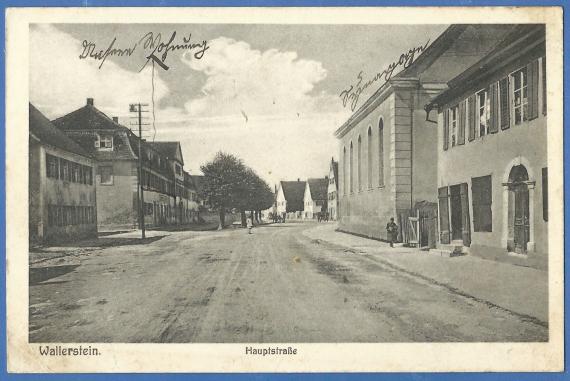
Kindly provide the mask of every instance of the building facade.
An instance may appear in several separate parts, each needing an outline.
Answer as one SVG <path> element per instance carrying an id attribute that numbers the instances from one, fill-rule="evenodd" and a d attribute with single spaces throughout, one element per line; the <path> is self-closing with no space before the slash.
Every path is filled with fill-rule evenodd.
<path id="1" fill-rule="evenodd" d="M 304 207 L 305 181 L 298 180 L 296 181 L 280 181 L 277 191 L 276 198 L 276 207 L 277 213 L 281 216 L 285 215 L 287 219 L 299 219 L 303 218 Z"/>
<path id="2" fill-rule="evenodd" d="M 81 238 L 97 237 L 97 207 L 96 192 L 94 182 L 94 161 L 86 151 L 60 131 L 42 114 L 30 103 L 29 108 L 29 235 L 30 243 L 37 244 L 62 241 Z"/>
<path id="3" fill-rule="evenodd" d="M 327 207 L 328 215 L 328 219 L 333 221 L 337 221 L 338 209 L 338 162 L 332 158 L 331 160 L 329 172 L 327 193 L 328 195 Z"/>
<path id="4" fill-rule="evenodd" d="M 327 199 L 328 195 L 327 191 L 328 187 L 328 177 L 323 178 L 311 178 L 306 181 L 303 200 L 304 208 L 303 217 L 306 219 L 315 219 L 320 213 L 324 214 L 327 210 Z"/>
<path id="5" fill-rule="evenodd" d="M 390 218 L 394 217 L 400 226 L 408 223 L 407 216 L 416 203 L 425 201 L 436 202 L 437 198 L 434 192 L 437 187 L 437 127 L 425 119 L 424 105 L 447 87 L 446 82 L 460 73 L 483 57 L 513 27 L 508 25 L 452 25 L 415 60 L 383 85 L 334 133 L 340 142 L 339 173 L 339 229 L 375 238 L 388 239 L 385 227 Z"/>
<path id="6" fill-rule="evenodd" d="M 428 107 L 438 107 L 438 159 L 437 192 L 439 203 L 439 236 L 441 246 L 460 245 L 472 254 L 492 259 L 541 268 L 547 267 L 548 237 L 548 189 L 545 30 L 544 25 L 521 25 L 514 30 L 495 49 L 472 67 L 449 82 L 449 89 L 436 98 Z"/>
<path id="7" fill-rule="evenodd" d="M 178 142 L 150 143 L 141 140 L 129 129 L 119 124 L 117 118 L 110 118 L 95 107 L 93 99 L 89 97 L 85 106 L 53 121 L 54 125 L 77 143 L 95 158 L 97 169 L 95 178 L 98 200 L 98 223 L 100 227 L 110 228 L 114 226 L 127 227 L 136 227 L 138 223 L 140 198 L 138 185 L 139 173 L 139 144 L 141 148 L 142 162 L 142 173 L 141 180 L 144 193 L 144 204 L 142 208 L 146 225 L 154 226 L 183 222 L 181 214 L 186 213 L 180 210 L 181 195 L 184 189 L 184 178 L 182 170 L 183 161 Z"/>

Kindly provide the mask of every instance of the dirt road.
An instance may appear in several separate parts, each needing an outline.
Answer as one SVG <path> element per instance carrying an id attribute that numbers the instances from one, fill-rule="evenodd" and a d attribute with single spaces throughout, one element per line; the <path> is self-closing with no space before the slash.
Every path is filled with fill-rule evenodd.
<path id="1" fill-rule="evenodd" d="M 363 255 L 307 238 L 302 233 L 303 229 L 312 228 L 312 224 L 286 223 L 255 228 L 251 236 L 246 229 L 231 229 L 219 232 L 175 232 L 142 245 L 134 245 L 128 240 L 116 246 L 92 249 L 61 275 L 48 279 L 36 279 L 30 286 L 30 342 L 354 342 L 543 341 L 548 339 L 548 329 L 543 324 L 472 299 L 412 275 L 396 271 L 370 255 Z"/>

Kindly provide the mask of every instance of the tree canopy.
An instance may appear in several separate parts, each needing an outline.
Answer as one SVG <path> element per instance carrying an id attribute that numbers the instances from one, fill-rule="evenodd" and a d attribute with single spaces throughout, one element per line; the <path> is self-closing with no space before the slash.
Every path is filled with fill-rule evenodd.
<path id="1" fill-rule="evenodd" d="M 219 211 L 220 217 L 220 228 L 222 228 L 224 223 L 225 212 L 235 208 L 242 213 L 246 211 L 259 211 L 270 208 L 273 204 L 274 199 L 274 195 L 270 187 L 264 180 L 259 177 L 253 169 L 246 166 L 242 160 L 231 154 L 222 152 L 218 152 L 213 160 L 201 166 L 201 169 L 204 175 L 204 182 L 201 194 L 200 196 L 212 207 Z"/>

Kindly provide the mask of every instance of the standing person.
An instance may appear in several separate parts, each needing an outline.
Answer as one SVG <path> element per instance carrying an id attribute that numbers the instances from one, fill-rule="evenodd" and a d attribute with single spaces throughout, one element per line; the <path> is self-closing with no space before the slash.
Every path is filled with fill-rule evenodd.
<path id="1" fill-rule="evenodd" d="M 252 229 L 253 225 L 251 217 L 248 217 L 246 222 L 248 230 L 248 234 L 252 234 Z"/>
<path id="2" fill-rule="evenodd" d="M 398 225 L 394 222 L 394 218 L 392 217 L 386 227 L 388 238 L 390 243 L 390 247 L 394 247 L 393 245 L 396 240 L 397 240 L 398 230 Z"/>

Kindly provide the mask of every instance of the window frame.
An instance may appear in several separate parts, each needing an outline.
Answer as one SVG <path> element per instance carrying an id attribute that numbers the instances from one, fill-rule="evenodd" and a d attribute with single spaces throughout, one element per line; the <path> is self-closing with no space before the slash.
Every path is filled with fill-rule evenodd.
<path id="1" fill-rule="evenodd" d="M 449 123 L 450 127 L 451 144 L 451 148 L 457 145 L 457 139 L 456 139 L 458 127 L 458 122 L 459 106 L 457 103 L 457 105 L 450 107 L 449 111 L 450 113 Z"/>
<path id="2" fill-rule="evenodd" d="M 528 120 L 528 75 L 526 66 L 524 66 L 512 72 L 508 75 L 509 87 L 511 98 L 509 103 L 512 125 L 519 125 Z M 516 95 L 518 91 L 521 96 L 521 101 L 520 105 L 516 106 Z M 516 78 L 520 73 L 520 80 L 521 86 L 517 90 L 516 85 Z M 520 115 L 521 119 L 517 122 L 516 116 L 517 114 L 517 109 L 520 109 Z"/>
<path id="3" fill-rule="evenodd" d="M 100 185 L 114 185 L 114 174 L 113 167 L 112 165 L 108 165 L 106 166 L 100 166 L 99 168 L 100 178 L 100 182 L 99 180 Z M 104 182 L 103 179 L 103 170 L 106 169 L 110 169 L 109 180 L 109 181 Z"/>
<path id="4" fill-rule="evenodd" d="M 482 137 L 489 134 L 490 111 L 489 109 L 490 103 L 488 91 L 486 88 L 480 90 L 475 93 L 476 97 L 477 107 L 478 112 L 476 114 L 476 130 L 475 137 Z M 480 94 L 484 94 L 484 101 L 482 106 L 481 101 Z M 484 115 L 484 126 L 482 126 L 481 122 L 481 116 Z"/>

